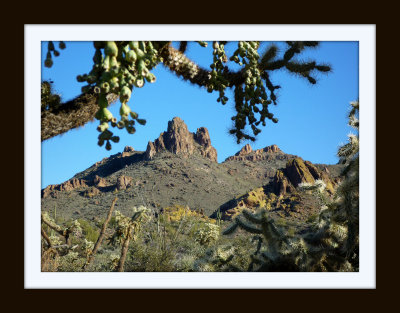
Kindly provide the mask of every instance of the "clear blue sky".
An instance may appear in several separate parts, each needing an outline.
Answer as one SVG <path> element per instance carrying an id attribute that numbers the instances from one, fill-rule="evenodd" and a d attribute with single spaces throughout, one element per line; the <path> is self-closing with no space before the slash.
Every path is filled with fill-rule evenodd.
<path id="1" fill-rule="evenodd" d="M 196 86 L 186 83 L 171 73 L 160 64 L 153 72 L 158 80 L 153 84 L 147 84 L 141 89 L 135 88 L 128 105 L 142 117 L 147 119 L 147 124 L 143 126 L 138 125 L 136 133 L 132 135 L 127 134 L 126 130 L 111 130 L 121 138 L 118 144 L 113 143 L 111 152 L 97 145 L 97 121 L 90 123 L 83 127 L 43 142 L 42 147 L 42 189 L 50 184 L 60 184 L 103 158 L 122 151 L 124 147 L 128 145 L 139 151 L 145 151 L 148 141 L 157 138 L 167 127 L 167 122 L 176 116 L 181 117 L 188 126 L 189 131 L 195 132 L 197 128 L 203 126 L 208 128 L 213 146 L 217 149 L 219 163 L 237 152 L 247 141 L 237 145 L 235 139 L 228 134 L 234 109 L 233 96 L 229 90 L 230 101 L 224 106 L 217 102 L 217 93 L 210 94 Z M 280 121 L 276 124 L 269 122 L 264 126 L 255 143 L 250 143 L 254 150 L 276 143 L 284 152 L 297 155 L 314 163 L 336 164 L 338 160 L 336 153 L 339 145 L 346 142 L 348 133 L 352 130 L 347 126 L 347 114 L 349 110 L 349 102 L 358 99 L 358 42 L 322 42 L 318 49 L 311 49 L 301 55 L 302 59 L 315 59 L 320 62 L 327 62 L 332 66 L 333 72 L 327 75 L 318 75 L 318 85 L 312 86 L 303 79 L 290 75 L 284 71 L 275 72 L 271 76 L 273 83 L 283 86 L 279 91 L 278 105 L 271 110 Z M 47 43 L 42 44 L 42 80 L 53 79 L 55 89 L 66 101 L 78 95 L 83 84 L 76 81 L 76 75 L 90 72 L 94 50 L 92 42 L 67 42 L 67 48 L 61 51 L 61 55 L 54 59 L 54 66 L 50 69 L 43 67 L 43 59 L 46 55 Z M 212 63 L 212 45 L 204 49 L 195 43 L 190 43 L 187 56 L 206 68 Z M 119 117 L 119 101 L 110 107 L 115 117 Z M 226 46 L 228 56 L 235 50 L 236 42 Z M 263 43 L 261 49 L 266 47 L 268 43 Z"/>

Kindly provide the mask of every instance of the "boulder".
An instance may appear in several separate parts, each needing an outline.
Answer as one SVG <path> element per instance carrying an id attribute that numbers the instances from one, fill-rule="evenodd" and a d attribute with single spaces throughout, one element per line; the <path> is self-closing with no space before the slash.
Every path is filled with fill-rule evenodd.
<path id="1" fill-rule="evenodd" d="M 132 178 L 128 176 L 122 175 L 123 176 L 118 177 L 116 185 L 117 190 L 122 190 L 126 189 L 132 185 Z"/>

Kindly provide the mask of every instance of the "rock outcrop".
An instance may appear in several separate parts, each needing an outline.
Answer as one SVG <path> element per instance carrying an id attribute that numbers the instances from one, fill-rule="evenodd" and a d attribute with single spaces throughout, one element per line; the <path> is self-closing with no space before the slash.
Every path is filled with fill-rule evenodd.
<path id="1" fill-rule="evenodd" d="M 234 217 L 239 215 L 244 209 L 248 209 L 254 211 L 259 208 L 265 207 L 267 203 L 268 196 L 265 194 L 263 186 L 253 190 L 238 198 L 232 200 L 226 203 L 219 208 L 221 215 L 221 219 L 226 220 L 232 220 Z M 215 213 L 210 217 L 217 218 L 217 212 L 213 212 Z"/>
<path id="2" fill-rule="evenodd" d="M 198 128 L 196 133 L 189 132 L 187 126 L 182 119 L 176 116 L 173 120 L 168 122 L 168 127 L 166 132 L 161 133 L 159 137 L 153 142 L 150 141 L 147 146 L 145 158 L 149 160 L 153 159 L 156 154 L 161 152 L 168 151 L 174 154 L 185 156 L 196 154 L 199 154 L 213 161 L 217 162 L 217 150 L 211 145 L 211 141 L 208 130 L 204 127 Z"/>
<path id="3" fill-rule="evenodd" d="M 133 147 L 129 146 L 125 146 L 124 150 L 122 151 L 125 152 L 134 152 L 135 151 Z"/>
<path id="4" fill-rule="evenodd" d="M 47 186 L 46 188 L 42 190 L 42 198 L 45 198 L 51 195 L 51 196 L 55 197 L 58 192 L 67 191 L 72 191 L 72 190 L 84 187 L 88 187 L 86 181 L 82 179 L 73 178 L 61 184 Z"/>
<path id="5" fill-rule="evenodd" d="M 83 195 L 88 198 L 92 198 L 100 194 L 100 192 L 96 187 L 92 187 L 84 191 Z"/>
<path id="6" fill-rule="evenodd" d="M 291 193 L 286 195 L 278 196 L 272 192 L 268 192 L 265 187 L 259 187 L 238 198 L 231 200 L 223 205 L 210 216 L 217 219 L 218 214 L 218 210 L 222 220 L 231 220 L 242 213 L 244 209 L 248 210 L 254 213 L 263 208 L 269 211 L 279 211 L 286 216 L 293 215 L 300 212 L 302 205 L 298 206 L 302 198 L 296 193 Z"/>
<path id="7" fill-rule="evenodd" d="M 118 190 L 122 190 L 126 189 L 132 185 L 132 178 L 127 176 L 121 175 L 123 176 L 121 176 L 117 178 L 116 189 Z"/>
<path id="8" fill-rule="evenodd" d="M 262 187 L 254 189 L 242 196 L 231 200 L 220 206 L 219 210 L 221 218 L 225 220 L 231 220 L 240 214 L 246 209 L 255 212 L 260 208 L 264 208 L 270 211 L 279 212 L 278 215 L 283 216 L 297 216 L 303 218 L 313 213 L 318 207 L 312 195 L 307 195 L 297 188 L 302 183 L 308 183 L 312 184 L 317 180 L 322 180 L 326 185 L 326 190 L 329 194 L 333 194 L 337 181 L 336 179 L 331 179 L 327 168 L 319 168 L 308 161 L 303 161 L 301 158 L 295 157 L 289 160 L 284 168 L 278 169 L 270 182 Z M 242 157 L 253 153 L 250 146 L 246 145 L 235 157 Z M 213 219 L 217 217 L 217 211 L 212 214 Z M 302 217 L 304 210 L 308 212 Z M 274 148 L 271 147 L 271 154 Z"/>
<path id="9" fill-rule="evenodd" d="M 93 184 L 98 187 L 106 187 L 107 185 L 107 181 L 103 178 L 97 175 L 96 175 L 94 179 L 93 180 Z"/>
<path id="10" fill-rule="evenodd" d="M 234 155 L 239 156 L 246 155 L 252 152 L 253 150 L 251 146 L 249 145 L 251 144 L 246 144 L 239 152 Z"/>
<path id="11" fill-rule="evenodd" d="M 276 155 L 283 155 L 283 153 L 279 148 L 277 145 L 274 145 L 268 146 L 264 148 L 256 150 L 253 150 L 250 144 L 246 144 L 242 149 L 233 156 L 227 158 L 225 161 L 242 161 L 246 160 L 251 161 L 256 161 L 272 159 L 273 158 L 278 156 Z"/>
<path id="12" fill-rule="evenodd" d="M 129 146 L 125 146 L 125 147 L 122 153 L 121 152 L 121 156 L 122 158 L 131 156 L 135 151 L 133 147 Z"/>
<path id="13" fill-rule="evenodd" d="M 277 171 L 272 182 L 273 186 L 273 190 L 275 194 L 280 195 L 285 195 L 286 193 L 290 193 L 294 191 L 294 188 L 298 187 L 302 183 L 308 183 L 313 184 L 317 180 L 322 180 L 326 184 L 326 188 L 328 192 L 332 194 L 334 191 L 334 186 L 336 182 L 330 178 L 328 172 L 329 172 L 325 167 L 325 170 L 320 170 L 314 165 L 308 161 L 304 161 L 300 158 L 295 158 L 288 161 L 285 168 Z"/>
<path id="14" fill-rule="evenodd" d="M 306 165 L 303 160 L 299 158 L 294 158 L 296 159 L 289 160 L 287 164 L 285 169 L 285 173 L 291 183 L 296 187 L 301 183 L 309 183 L 311 184 L 315 182 L 314 176 L 310 173 L 309 169 Z"/>
<path id="15" fill-rule="evenodd" d="M 201 148 L 200 147 L 199 151 L 202 156 L 207 158 L 215 162 L 217 162 L 217 150 L 211 145 L 211 141 L 210 136 L 208 130 L 204 127 L 199 127 L 194 135 L 194 140 L 199 144 Z"/>
<path id="16" fill-rule="evenodd" d="M 275 175 L 273 179 L 273 190 L 276 195 L 284 195 L 289 192 L 292 192 L 294 188 L 290 181 L 288 179 L 285 175 L 283 171 L 279 170 L 278 170 Z"/>

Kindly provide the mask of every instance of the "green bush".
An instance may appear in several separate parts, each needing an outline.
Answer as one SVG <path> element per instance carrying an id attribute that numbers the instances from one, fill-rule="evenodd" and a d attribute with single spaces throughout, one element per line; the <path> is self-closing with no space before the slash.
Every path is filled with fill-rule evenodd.
<path id="1" fill-rule="evenodd" d="M 84 237 L 89 241 L 93 242 L 94 243 L 96 242 L 99 236 L 100 231 L 97 227 L 92 225 L 91 223 L 86 220 L 82 219 L 78 219 L 79 224 L 80 223 Z"/>

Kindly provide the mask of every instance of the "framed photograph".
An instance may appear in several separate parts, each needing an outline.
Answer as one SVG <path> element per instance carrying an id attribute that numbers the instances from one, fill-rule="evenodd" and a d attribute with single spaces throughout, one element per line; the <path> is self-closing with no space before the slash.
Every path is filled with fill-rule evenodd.
<path id="1" fill-rule="evenodd" d="M 55 288 L 198 289 L 328 289 L 353 288 L 374 289 L 376 285 L 375 170 L 376 44 L 374 25 L 25 25 L 25 289 Z"/>

